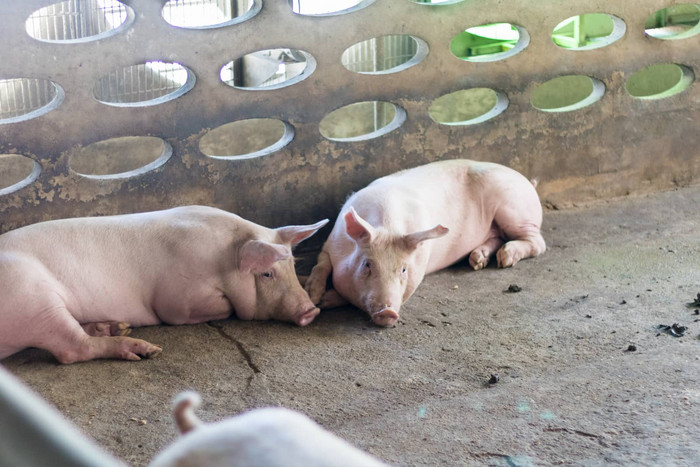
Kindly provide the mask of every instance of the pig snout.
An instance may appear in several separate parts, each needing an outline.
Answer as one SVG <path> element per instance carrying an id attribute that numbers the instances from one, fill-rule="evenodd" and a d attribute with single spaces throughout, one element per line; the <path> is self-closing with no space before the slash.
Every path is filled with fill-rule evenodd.
<path id="1" fill-rule="evenodd" d="M 299 326 L 305 326 L 311 323 L 319 313 L 320 309 L 311 301 L 306 291 L 300 285 L 292 290 L 287 290 L 282 299 L 282 302 L 277 305 L 276 310 L 272 317 L 284 321 L 293 322 Z"/>
<path id="2" fill-rule="evenodd" d="M 399 293 L 395 290 L 389 291 L 382 290 L 380 291 L 370 291 L 362 300 L 362 308 L 368 312 L 372 320 L 376 325 L 384 327 L 391 327 L 395 325 L 399 318 L 399 314 L 402 303 Z"/>
<path id="3" fill-rule="evenodd" d="M 298 326 L 305 326 L 311 323 L 319 313 L 320 309 L 312 305 L 309 309 L 300 313 L 296 316 L 294 320 Z"/>
<path id="4" fill-rule="evenodd" d="M 394 326 L 398 320 L 399 316 L 398 312 L 390 307 L 384 307 L 378 311 L 371 313 L 371 317 L 373 322 L 379 326 L 388 327 Z"/>

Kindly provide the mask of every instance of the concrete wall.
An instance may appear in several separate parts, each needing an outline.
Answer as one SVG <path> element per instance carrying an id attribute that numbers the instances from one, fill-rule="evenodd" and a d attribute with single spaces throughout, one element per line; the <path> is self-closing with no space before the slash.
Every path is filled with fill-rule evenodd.
<path id="1" fill-rule="evenodd" d="M 700 76 L 700 35 L 670 42 L 644 36 L 644 20 L 655 11 L 678 2 L 670 0 L 551 0 L 470 0 L 448 6 L 432 7 L 403 0 L 378 0 L 367 8 L 342 16 L 308 17 L 292 14 L 288 2 L 266 0 L 257 16 L 242 23 L 216 29 L 190 30 L 174 28 L 161 19 L 161 1 L 124 1 L 136 11 L 135 22 L 119 34 L 98 41 L 73 44 L 47 44 L 29 37 L 23 28 L 27 16 L 50 1 L 0 2 L 0 78 L 50 78 L 65 90 L 65 100 L 55 111 L 28 121 L 0 125 L 0 153 L 22 154 L 39 162 L 42 170 L 36 181 L 15 192 L 0 196 L 0 232 L 38 221 L 66 217 L 133 212 L 197 203 L 217 206 L 269 226 L 311 222 L 324 217 L 334 218 L 347 195 L 375 178 L 408 167 L 440 159 L 467 158 L 500 162 L 540 181 L 539 189 L 544 205 L 558 206 L 697 183 L 700 178 L 700 85 L 696 82 L 680 94 L 662 100 L 638 100 L 626 93 L 625 81 L 637 70 L 656 63 L 681 63 Z M 93 83 L 116 68 L 150 60 L 178 61 L 194 72 L 197 82 L 192 90 L 173 101 L 149 107 L 125 108 L 107 106 L 92 98 Z M 99 180 L 82 177 L 68 168 L 69 155 L 97 141 L 124 136 L 158 136 L 171 145 L 174 154 L 164 165 L 136 177 Z M 318 64 L 311 77 L 285 88 L 265 91 L 238 90 L 221 83 L 218 72 L 224 64 L 247 53 L 278 46 L 300 49 L 313 54 Z M 294 127 L 294 139 L 282 149 L 260 158 L 215 160 L 200 153 L 198 142 L 207 131 L 229 122 L 250 118 L 280 118 Z M 388 34 L 411 34 L 428 42 L 430 53 L 420 64 L 394 74 L 375 76 L 352 73 L 341 65 L 341 54 L 356 42 Z M 356 101 L 385 100 L 404 108 L 408 117 L 401 127 L 383 136 L 360 142 L 332 142 L 319 134 L 319 123 L 330 111 Z M 513 22 L 529 31 L 530 46 L 513 57 L 487 64 L 461 61 L 450 53 L 450 41 L 465 28 L 493 22 Z M 433 100 L 447 93 L 475 87 L 490 87 L 508 95 L 509 108 L 496 118 L 475 126 L 438 125 L 427 114 Z M 606 12 L 624 20 L 628 29 L 623 38 L 608 47 L 587 51 L 569 51 L 554 46 L 550 36 L 554 27 L 567 17 L 590 12 Z M 602 80 L 607 90 L 601 101 L 574 112 L 545 113 L 530 106 L 530 93 L 540 84 L 560 75 L 583 74 Z"/>

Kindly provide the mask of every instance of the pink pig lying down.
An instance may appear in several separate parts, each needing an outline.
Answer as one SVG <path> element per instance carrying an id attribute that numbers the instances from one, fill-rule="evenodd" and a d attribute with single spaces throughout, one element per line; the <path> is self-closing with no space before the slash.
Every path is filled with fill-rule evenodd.
<path id="1" fill-rule="evenodd" d="M 475 271 L 484 268 L 495 253 L 499 267 L 510 267 L 522 259 L 539 255 L 546 250 L 545 242 L 540 233 L 542 208 L 533 184 L 516 171 L 498 164 L 465 160 L 451 160 L 437 162 L 406 170 L 378 179 L 353 195 L 346 201 L 305 285 L 312 301 L 324 308 L 341 305 L 344 300 L 368 312 L 374 322 L 381 326 L 393 326 L 398 319 L 401 305 L 411 296 L 426 274 L 445 268 L 469 255 L 469 263 Z M 333 290 L 326 290 L 327 278 L 332 274 Z"/>
<path id="2" fill-rule="evenodd" d="M 103 217 L 65 219 L 38 223 L 0 235 L 0 359 L 30 346 L 49 350 L 62 364 L 99 358 L 138 360 L 158 354 L 163 349 L 145 341 L 127 337 L 131 326 L 196 323 L 227 318 L 233 313 L 243 320 L 275 319 L 293 321 L 301 326 L 309 324 L 319 312 L 299 283 L 295 271 L 291 248 L 312 235 L 329 221 L 325 220 L 309 226 L 291 226 L 269 229 L 222 210 L 201 206 L 187 206 L 162 211 Z"/>

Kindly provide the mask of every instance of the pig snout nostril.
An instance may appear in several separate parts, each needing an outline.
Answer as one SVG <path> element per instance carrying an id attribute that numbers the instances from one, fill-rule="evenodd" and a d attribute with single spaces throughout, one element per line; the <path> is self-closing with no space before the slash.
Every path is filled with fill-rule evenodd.
<path id="1" fill-rule="evenodd" d="M 372 319 L 374 323 L 380 326 L 389 327 L 395 325 L 399 318 L 399 314 L 394 310 L 388 307 L 384 307 L 371 315 Z"/>

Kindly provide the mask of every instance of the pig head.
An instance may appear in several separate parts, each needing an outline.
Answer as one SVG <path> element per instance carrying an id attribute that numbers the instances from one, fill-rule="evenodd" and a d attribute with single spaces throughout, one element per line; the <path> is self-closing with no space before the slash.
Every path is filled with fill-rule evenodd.
<path id="1" fill-rule="evenodd" d="M 351 206 L 343 218 L 347 236 L 351 242 L 349 253 L 336 268 L 333 277 L 334 288 L 354 305 L 368 312 L 373 322 L 381 326 L 393 326 L 398 319 L 401 306 L 413 293 L 425 276 L 429 255 L 429 241 L 446 235 L 450 230 L 440 224 L 427 230 L 403 234 L 392 232 L 383 227 L 374 227 L 362 218 Z"/>
<path id="2" fill-rule="evenodd" d="M 240 247 L 239 254 L 237 288 L 244 288 L 243 292 L 232 292 L 227 294 L 239 318 L 247 320 L 251 319 L 260 320 L 275 319 L 294 322 L 300 326 L 309 325 L 320 311 L 310 300 L 306 292 L 299 283 L 295 270 L 292 248 L 312 235 L 329 221 L 325 220 L 309 226 L 288 226 L 275 229 L 272 240 L 252 239 L 247 241 Z"/>

